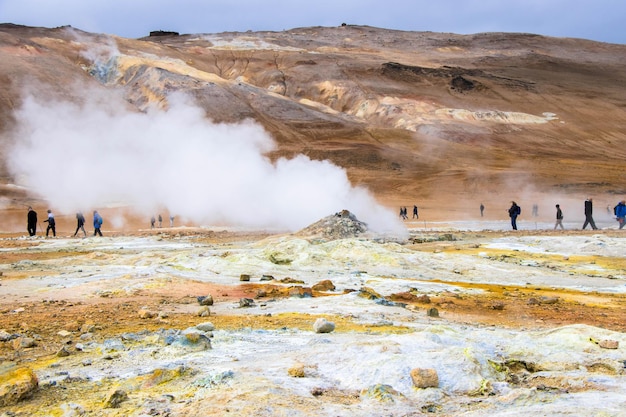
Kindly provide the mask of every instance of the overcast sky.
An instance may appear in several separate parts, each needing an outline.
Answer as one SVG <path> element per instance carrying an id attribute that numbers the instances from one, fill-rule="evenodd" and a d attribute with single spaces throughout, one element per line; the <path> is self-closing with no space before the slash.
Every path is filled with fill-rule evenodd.
<path id="1" fill-rule="evenodd" d="M 626 44 L 626 0 L 620 0 L 346 0 L 89 0 L 0 0 L 0 22 L 49 27 L 68 25 L 90 32 L 104 33 L 133 38 L 146 36 L 151 30 L 165 30 L 186 33 L 217 33 L 227 31 L 272 31 L 313 26 L 337 26 L 343 23 L 412 31 L 428 31 L 467 34 L 483 32 L 521 32 L 560 37 L 574 37 L 614 43 Z"/>

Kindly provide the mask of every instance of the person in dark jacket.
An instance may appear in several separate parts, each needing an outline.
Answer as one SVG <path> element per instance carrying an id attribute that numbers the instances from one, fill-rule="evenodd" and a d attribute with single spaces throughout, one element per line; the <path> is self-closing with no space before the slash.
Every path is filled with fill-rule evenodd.
<path id="1" fill-rule="evenodd" d="M 47 210 L 48 216 L 46 220 L 43 221 L 48 223 L 48 225 L 46 231 L 46 237 L 48 237 L 49 233 L 50 229 L 51 231 L 52 229 L 53 237 L 56 237 L 56 232 L 55 227 L 56 225 L 54 216 L 51 210 Z"/>
<path id="2" fill-rule="evenodd" d="M 554 228 L 556 231 L 558 225 L 559 226 L 562 228 L 560 229 L 564 229 L 562 222 L 563 218 L 563 214 L 559 204 L 556 204 L 556 222 Z"/>
<path id="3" fill-rule="evenodd" d="M 621 229 L 625 226 L 626 222 L 626 200 L 621 200 L 614 208 L 614 213 L 616 216 L 616 218 L 619 223 L 619 229 Z"/>
<path id="4" fill-rule="evenodd" d="M 86 232 L 84 228 L 85 219 L 82 213 L 81 212 L 77 212 L 76 215 L 77 222 L 77 226 L 76 230 L 74 234 L 74 238 L 76 236 L 79 230 L 82 230 L 84 234 L 85 238 L 86 236 Z"/>
<path id="5" fill-rule="evenodd" d="M 35 236 L 36 234 L 37 222 L 37 214 L 29 205 L 28 209 L 27 220 L 27 229 L 30 236 Z"/>
<path id="6" fill-rule="evenodd" d="M 513 230 L 517 230 L 517 226 L 516 221 L 517 217 L 521 214 L 521 208 L 517 205 L 515 201 L 512 201 L 511 204 L 512 204 L 508 211 L 511 221 L 512 228 Z"/>
<path id="7" fill-rule="evenodd" d="M 593 207 L 592 198 L 588 198 L 584 203 L 584 207 L 585 221 L 582 228 L 584 230 L 588 224 L 592 227 L 593 231 L 598 229 L 596 226 L 592 216 L 593 212 Z"/>
<path id="8" fill-rule="evenodd" d="M 98 212 L 94 210 L 93 215 L 94 235 L 95 236 L 97 235 L 102 236 L 102 233 L 100 229 L 103 222 L 102 218 Z"/>

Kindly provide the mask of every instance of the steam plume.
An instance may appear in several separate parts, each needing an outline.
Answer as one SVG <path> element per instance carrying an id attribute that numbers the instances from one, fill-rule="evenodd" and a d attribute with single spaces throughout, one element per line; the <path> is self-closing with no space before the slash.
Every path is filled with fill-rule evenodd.
<path id="1" fill-rule="evenodd" d="M 59 211 L 70 213 L 79 208 L 96 208 L 121 201 L 148 217 L 163 207 L 170 213 L 199 224 L 227 224 L 258 228 L 274 228 L 295 230 L 346 207 L 374 230 L 399 232 L 404 230 L 394 213 L 378 204 L 364 188 L 352 187 L 343 169 L 327 161 L 313 161 L 302 155 L 273 163 L 264 155 L 275 147 L 274 141 L 261 126 L 251 121 L 234 124 L 215 124 L 206 119 L 203 111 L 182 96 L 171 96 L 168 110 L 151 109 L 144 113 L 131 111 L 120 96 L 102 98 L 97 94 L 84 94 L 89 99 L 81 105 L 64 101 L 44 103 L 32 95 L 26 97 L 21 108 L 16 114 L 18 125 L 14 145 L 10 152 L 10 168 L 15 177 L 47 200 Z"/>

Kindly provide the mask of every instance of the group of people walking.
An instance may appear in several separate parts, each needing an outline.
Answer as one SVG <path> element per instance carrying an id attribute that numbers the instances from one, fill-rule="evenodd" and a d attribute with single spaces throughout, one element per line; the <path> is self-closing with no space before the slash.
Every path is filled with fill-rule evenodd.
<path id="1" fill-rule="evenodd" d="M 30 236 L 35 236 L 37 229 L 38 219 L 36 211 L 29 206 L 27 216 L 27 230 Z M 56 238 L 56 221 L 54 215 L 50 209 L 47 212 L 47 218 L 43 221 L 48 224 L 46 230 L 46 236 L 47 238 L 52 231 L 52 236 Z M 102 216 L 94 209 L 93 214 L 94 237 L 95 235 L 102 236 L 101 227 L 103 223 Z M 84 226 L 85 222 L 85 218 L 81 211 L 76 213 L 77 225 L 76 230 L 73 236 L 76 236 L 81 229 L 85 238 L 87 235 Z"/>
<path id="2" fill-rule="evenodd" d="M 594 230 L 598 229 L 593 218 L 593 202 L 592 198 L 587 198 L 584 203 L 584 210 L 585 220 L 582 227 L 583 231 L 588 225 Z M 618 228 L 622 230 L 626 223 L 626 200 L 622 200 L 614 207 L 613 212 L 619 224 Z M 508 210 L 509 216 L 511 219 L 511 223 L 513 230 L 517 230 L 517 226 L 516 222 L 517 218 L 521 213 L 521 209 L 515 201 L 511 201 L 511 206 Z M 556 222 L 554 227 L 555 231 L 559 227 L 564 230 L 562 222 L 564 217 L 563 212 L 559 204 L 556 204 Z M 536 216 L 537 212 L 537 207 L 536 203 L 533 207 L 533 215 Z M 483 210 L 482 203 L 481 205 L 481 216 Z"/>

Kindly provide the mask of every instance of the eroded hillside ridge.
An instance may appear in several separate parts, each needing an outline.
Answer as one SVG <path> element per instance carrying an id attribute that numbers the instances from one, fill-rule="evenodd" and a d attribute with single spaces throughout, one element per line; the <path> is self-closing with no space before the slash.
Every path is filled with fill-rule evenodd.
<path id="1" fill-rule="evenodd" d="M 14 111 L 19 108 L 25 93 L 80 101 L 89 89 L 122 89 L 131 110 L 144 111 L 151 106 L 167 107 L 171 92 L 185 92 L 216 122 L 236 122 L 246 119 L 256 119 L 276 140 L 278 147 L 270 154 L 273 158 L 303 154 L 313 159 L 327 159 L 346 169 L 353 184 L 366 185 L 379 199 L 395 203 L 405 198 L 476 199 L 497 198 L 503 189 L 576 194 L 623 193 L 624 129 L 626 102 L 626 46 L 573 39 L 543 37 L 538 35 L 497 33 L 470 35 L 397 31 L 360 26 L 299 28 L 280 32 L 258 32 L 156 36 L 134 39 L 88 33 L 69 27 L 46 29 L 0 24 L 0 100 L 1 145 L 4 151 L 15 138 L 10 135 Z M 2 162 L 3 184 L 17 181 Z"/>

